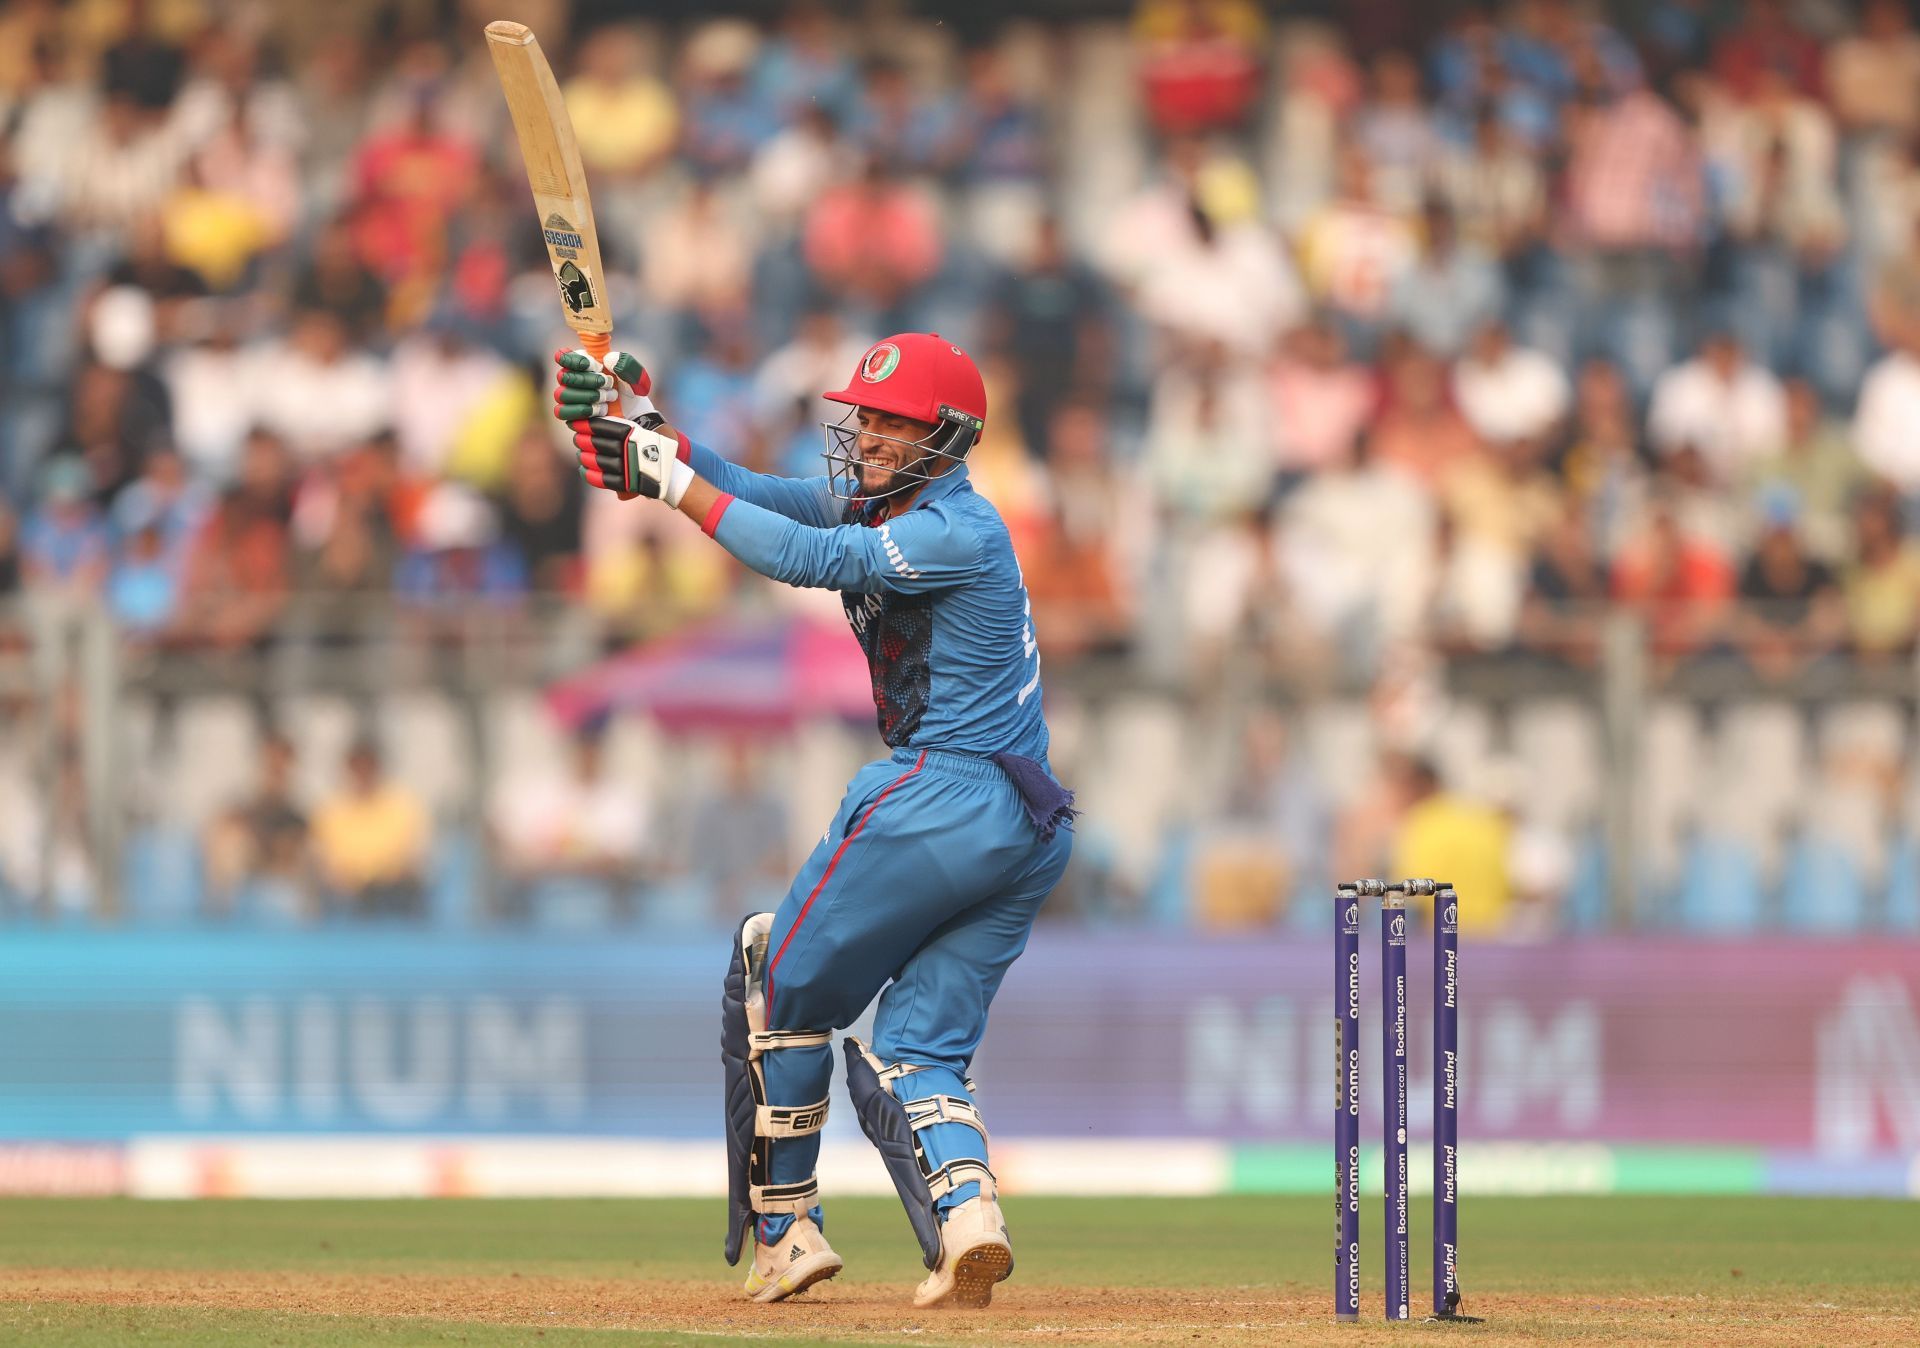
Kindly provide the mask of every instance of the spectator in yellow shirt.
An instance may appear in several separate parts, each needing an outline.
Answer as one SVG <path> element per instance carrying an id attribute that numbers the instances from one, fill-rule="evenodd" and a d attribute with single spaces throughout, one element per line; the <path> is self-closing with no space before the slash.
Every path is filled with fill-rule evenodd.
<path id="1" fill-rule="evenodd" d="M 209 188 L 197 177 L 168 198 L 161 215 L 168 259 L 195 272 L 212 290 L 226 292 L 241 281 L 249 264 L 273 239 L 271 224 L 255 204 L 239 194 Z"/>
<path id="2" fill-rule="evenodd" d="M 1431 877 L 1452 882 L 1460 897 L 1460 923 L 1463 934 L 1498 934 L 1506 925 L 1512 898 L 1508 865 L 1512 826 L 1504 812 L 1443 789 L 1432 763 L 1414 758 L 1403 769 L 1409 803 L 1393 843 L 1393 877 Z"/>
<path id="3" fill-rule="evenodd" d="M 646 54 L 638 34 L 623 26 L 608 26 L 580 45 L 580 72 L 566 83 L 564 96 L 576 133 L 582 160 L 591 173 L 624 177 L 639 176 L 655 166 L 675 145 L 680 124 L 673 93 L 661 81 L 645 73 Z"/>
<path id="4" fill-rule="evenodd" d="M 1899 499 L 1889 491 L 1875 491 L 1862 498 L 1854 510 L 1855 557 L 1843 574 L 1843 598 L 1852 653 L 1856 661 L 1873 662 L 1909 657 L 1920 634 L 1920 549 L 1903 536 Z"/>
<path id="5" fill-rule="evenodd" d="M 331 899 L 341 909 L 355 916 L 413 916 L 421 913 L 429 826 L 426 807 L 408 789 L 385 779 L 379 749 L 364 738 L 350 747 L 345 762 L 345 783 L 341 792 L 320 806 L 313 820 L 312 837 L 315 859 Z"/>

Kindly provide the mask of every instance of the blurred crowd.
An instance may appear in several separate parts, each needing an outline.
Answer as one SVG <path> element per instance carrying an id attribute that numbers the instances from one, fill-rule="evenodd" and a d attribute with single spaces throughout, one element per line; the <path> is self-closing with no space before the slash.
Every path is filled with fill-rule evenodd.
<path id="1" fill-rule="evenodd" d="M 731 741 L 711 779 L 686 783 L 663 802 L 631 774 L 610 770 L 604 726 L 574 734 L 556 759 L 504 774 L 484 803 L 476 837 L 438 837 L 432 802 L 392 770 L 376 737 L 358 736 L 345 745 L 333 787 L 312 793 L 293 737 L 272 731 L 261 739 L 252 783 L 186 844 L 197 848 L 187 893 L 159 897 L 203 918 L 268 925 L 379 919 L 536 923 L 550 929 L 590 930 L 641 919 L 697 925 L 777 902 L 789 877 L 787 804 L 768 784 L 763 761 L 744 739 Z M 149 834 L 138 861 L 166 870 L 165 841 Z"/>
<path id="2" fill-rule="evenodd" d="M 994 416 L 976 471 L 1015 526 L 1055 662 L 1158 644 L 1201 666 L 1251 639 L 1277 661 L 1365 668 L 1408 639 L 1494 652 L 1522 643 L 1579 657 L 1591 604 L 1642 605 L 1669 653 L 1737 647 L 1774 673 L 1826 651 L 1904 655 L 1920 622 L 1920 574 L 1904 511 L 1920 471 L 1920 37 L 1902 0 L 1455 4 L 1370 3 L 1342 23 L 1272 20 L 1251 0 L 1145 0 L 1127 27 L 884 19 L 859 28 L 826 5 L 794 3 L 773 20 L 628 21 L 619 7 L 529 6 L 559 65 L 592 180 L 622 338 L 654 368 L 675 423 L 732 457 L 778 472 L 814 471 L 821 390 L 878 334 L 922 326 L 965 340 L 989 367 Z M 0 10 L 0 336 L 4 336 L 0 590 L 97 595 L 143 641 L 241 647 L 271 639 L 291 594 L 504 603 L 556 591 L 642 632 L 728 604 L 738 572 L 646 513 L 584 503 L 542 413 L 545 358 L 564 340 L 510 131 L 468 4 L 342 4 L 327 11 L 208 0 L 12 0 Z"/>
<path id="3" fill-rule="evenodd" d="M 1659 663 L 1724 661 L 1765 682 L 1912 658 L 1920 623 L 1920 30 L 1905 0 L 1590 0 L 1265 6 L 1246 0 L 1149 0 L 1072 21 L 992 17 L 995 6 L 781 4 L 769 17 L 618 3 L 341 0 L 319 7 L 213 0 L 5 0 L 0 27 L 0 598 L 104 603 L 137 652 L 192 659 L 269 650 L 301 613 L 516 611 L 552 594 L 623 640 L 745 605 L 805 604 L 752 580 L 678 521 L 583 491 L 546 409 L 552 350 L 570 345 L 480 27 L 507 10 L 535 26 L 557 67 L 589 171 L 621 343 L 647 362 L 670 420 L 728 457 L 771 472 L 818 472 L 820 390 L 842 382 L 869 340 L 902 329 L 940 330 L 981 358 L 992 409 L 973 472 L 1015 532 L 1051 672 L 1109 662 L 1208 677 L 1251 655 L 1269 674 L 1366 682 L 1409 647 L 1474 658 L 1591 664 L 1603 608 L 1640 611 Z"/>

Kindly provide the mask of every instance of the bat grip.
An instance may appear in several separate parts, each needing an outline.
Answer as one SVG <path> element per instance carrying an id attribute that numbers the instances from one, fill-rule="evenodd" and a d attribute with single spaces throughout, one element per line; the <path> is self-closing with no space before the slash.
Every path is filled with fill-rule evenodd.
<path id="1" fill-rule="evenodd" d="M 583 348 L 597 362 L 603 362 L 611 349 L 611 334 L 606 332 L 577 332 Z M 609 409 L 610 414 L 617 416 L 624 415 L 617 382 L 613 387 L 613 394 Z"/>

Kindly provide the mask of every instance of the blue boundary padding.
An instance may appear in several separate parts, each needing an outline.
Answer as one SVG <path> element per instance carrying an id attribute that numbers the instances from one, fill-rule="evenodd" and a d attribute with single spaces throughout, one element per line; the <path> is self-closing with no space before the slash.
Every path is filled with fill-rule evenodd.
<path id="1" fill-rule="evenodd" d="M 188 924 L 199 920 L 203 913 L 204 877 L 200 860 L 198 839 L 186 830 L 162 825 L 147 825 L 132 831 L 126 841 L 123 857 L 123 907 L 128 923 L 143 926 Z"/>
<path id="2" fill-rule="evenodd" d="M 1700 933 L 1747 933 L 1762 926 L 1764 889 L 1759 864 L 1750 849 L 1734 840 L 1705 833 L 1694 839 L 1688 850 L 1675 905 L 1676 925 L 1682 930 Z"/>
<path id="3" fill-rule="evenodd" d="M 1787 929 L 1814 933 L 1844 935 L 1860 932 L 1866 927 L 1868 908 L 1866 889 L 1856 861 L 1841 844 L 1816 836 L 1802 838 L 1789 857 L 1782 893 L 1781 922 Z"/>
<path id="4" fill-rule="evenodd" d="M 1884 926 L 1891 931 L 1909 934 L 1920 932 L 1920 841 L 1911 833 L 1903 833 L 1894 845 L 1889 858 L 1886 895 L 1883 917 Z"/>

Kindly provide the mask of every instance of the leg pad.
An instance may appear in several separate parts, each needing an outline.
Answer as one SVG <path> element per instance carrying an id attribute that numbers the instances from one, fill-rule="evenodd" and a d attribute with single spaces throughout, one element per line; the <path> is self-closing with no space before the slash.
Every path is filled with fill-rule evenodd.
<path id="1" fill-rule="evenodd" d="M 914 1135 L 921 1129 L 939 1123 L 964 1123 L 979 1130 L 985 1143 L 986 1131 L 970 1101 L 943 1095 L 903 1104 L 893 1096 L 888 1083 L 917 1069 L 912 1064 L 884 1065 L 857 1039 L 848 1038 L 844 1045 L 849 1093 L 862 1129 L 879 1152 L 922 1247 L 925 1265 L 930 1271 L 938 1265 L 941 1252 L 941 1226 L 935 1202 L 966 1182 L 979 1183 L 983 1197 L 997 1199 L 994 1177 L 985 1164 L 976 1160 L 958 1160 L 932 1171 Z"/>
<path id="2" fill-rule="evenodd" d="M 770 1106 L 760 1061 L 765 1052 L 825 1046 L 831 1042 L 831 1031 L 770 1031 L 766 1028 L 763 975 L 774 914 L 764 913 L 747 918 L 739 931 L 723 988 L 722 1050 L 729 1185 L 728 1226 L 724 1249 L 729 1264 L 737 1264 L 757 1214 L 806 1213 L 819 1201 L 815 1179 L 780 1186 L 770 1183 L 771 1139 L 817 1134 L 825 1124 L 828 1105 L 825 1099 L 804 1106 Z"/>

